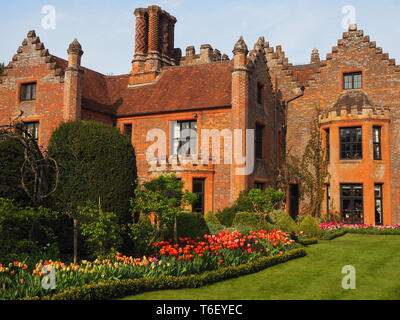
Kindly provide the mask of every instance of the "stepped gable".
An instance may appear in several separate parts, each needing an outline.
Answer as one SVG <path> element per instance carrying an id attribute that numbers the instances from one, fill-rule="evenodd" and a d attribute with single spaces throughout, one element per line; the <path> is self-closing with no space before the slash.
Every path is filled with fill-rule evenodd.
<path id="1" fill-rule="evenodd" d="M 65 60 L 60 59 L 50 54 L 48 49 L 46 49 L 44 44 L 36 34 L 34 30 L 28 31 L 27 37 L 23 41 L 21 45 L 17 50 L 17 52 L 9 63 L 5 68 L 4 73 L 0 77 L 0 83 L 2 83 L 7 76 L 11 73 L 14 66 L 21 62 L 29 57 L 35 57 L 40 59 L 43 64 L 47 64 L 48 69 L 54 71 L 54 76 L 58 77 L 60 82 L 63 82 L 64 78 Z"/>
<path id="2" fill-rule="evenodd" d="M 349 26 L 348 31 L 343 33 L 342 39 L 338 40 L 337 46 L 332 47 L 331 53 L 327 54 L 326 61 L 321 65 L 323 66 L 330 61 L 336 59 L 340 54 L 342 50 L 348 47 L 353 46 L 367 47 L 374 53 L 380 57 L 388 66 L 392 66 L 394 72 L 400 72 L 400 66 L 396 65 L 396 59 L 391 59 L 388 53 L 384 53 L 382 48 L 377 46 L 376 42 L 370 40 L 370 36 L 365 36 L 363 30 L 358 30 L 357 24 L 353 24 Z"/>
<path id="3" fill-rule="evenodd" d="M 274 89 L 280 91 L 284 99 L 285 100 L 289 100 L 294 97 L 298 95 L 302 87 L 302 83 L 299 80 L 296 75 L 293 71 L 293 64 L 289 63 L 289 59 L 285 56 L 285 52 L 282 50 L 282 46 L 270 47 L 269 42 L 264 42 L 264 48 L 267 59 L 267 65 L 269 70 L 271 74 L 272 82 Z"/>

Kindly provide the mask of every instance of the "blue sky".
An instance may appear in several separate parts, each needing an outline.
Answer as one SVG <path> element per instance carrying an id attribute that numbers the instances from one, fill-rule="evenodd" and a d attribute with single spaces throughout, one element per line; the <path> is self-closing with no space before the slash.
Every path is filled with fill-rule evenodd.
<path id="1" fill-rule="evenodd" d="M 34 29 L 52 54 L 65 58 L 68 45 L 74 38 L 78 38 L 84 49 L 83 65 L 105 74 L 124 74 L 130 71 L 134 47 L 134 19 L 133 12 L 135 8 L 158 4 L 177 18 L 175 47 L 180 47 L 184 53 L 187 46 L 195 45 L 198 52 L 201 44 L 210 44 L 214 47 L 231 56 L 232 49 L 239 36 L 243 35 L 249 47 L 253 46 L 259 36 L 264 36 L 273 46 L 282 45 L 291 63 L 300 64 L 309 62 L 311 51 L 316 46 L 319 50 L 323 59 L 343 34 L 342 21 L 343 17 L 342 8 L 347 5 L 352 5 L 356 10 L 356 21 L 360 28 L 383 48 L 393 58 L 400 59 L 400 26 L 398 22 L 400 10 L 400 2 L 396 0 L 383 0 L 379 1 L 365 0 L 344 1 L 312 0 L 250 0 L 246 1 L 210 0 L 155 0 L 151 1 L 117 0 L 112 1 L 98 0 L 15 0 L 1 3 L 0 42 L 0 61 L 9 62 L 29 30 Z M 56 30 L 46 30 L 42 28 L 42 9 L 43 5 L 52 5 L 56 10 Z"/>

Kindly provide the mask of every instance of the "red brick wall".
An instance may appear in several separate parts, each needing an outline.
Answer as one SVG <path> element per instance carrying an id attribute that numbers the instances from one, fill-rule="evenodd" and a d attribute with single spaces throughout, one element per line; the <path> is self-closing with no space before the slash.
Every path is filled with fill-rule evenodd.
<path id="1" fill-rule="evenodd" d="M 386 197 L 392 199 L 390 204 L 383 209 L 392 213 L 392 223 L 400 222 L 400 156 L 399 152 L 400 142 L 400 111 L 399 107 L 400 99 L 400 68 L 395 65 L 393 60 L 389 59 L 387 54 L 382 54 L 382 48 L 376 48 L 376 43 L 370 41 L 369 37 L 365 37 L 362 30 L 345 32 L 342 39 L 338 41 L 338 46 L 333 48 L 320 68 L 307 83 L 304 96 L 290 103 L 288 111 L 288 146 L 292 148 L 294 154 L 301 155 L 308 141 L 307 125 L 315 112 L 316 107 L 323 109 L 332 108 L 337 101 L 339 96 L 343 91 L 343 73 L 357 71 L 361 71 L 363 75 L 363 86 L 362 91 L 367 94 L 373 105 L 379 107 L 389 107 L 391 111 L 390 127 L 388 131 L 389 137 L 383 137 L 383 141 L 390 141 L 390 154 L 384 162 L 387 177 L 391 177 L 391 181 L 386 180 Z M 356 170 L 359 175 L 352 176 L 353 182 L 363 181 L 368 177 L 368 183 L 372 185 L 375 173 L 362 170 Z M 364 198 L 373 199 L 373 194 L 364 192 Z M 372 144 L 371 137 L 364 143 Z M 392 173 L 388 172 L 392 166 Z M 387 188 L 390 183 L 392 188 Z M 363 162 L 369 160 L 364 158 Z M 366 130 L 364 135 L 368 134 Z M 365 214 L 374 214 L 370 212 Z"/>
<path id="2" fill-rule="evenodd" d="M 39 145 L 46 146 L 52 132 L 63 120 L 63 95 L 64 85 L 58 69 L 56 63 L 52 60 L 44 46 L 36 36 L 32 36 L 24 40 L 23 44 L 18 50 L 18 54 L 14 56 L 13 60 L 6 70 L 6 75 L 0 78 L 0 125 L 5 125 L 9 123 L 10 117 L 15 117 L 19 115 L 24 110 L 23 121 L 40 121 L 39 136 Z M 36 101 L 21 102 L 19 97 L 20 85 L 23 83 L 37 81 Z"/>

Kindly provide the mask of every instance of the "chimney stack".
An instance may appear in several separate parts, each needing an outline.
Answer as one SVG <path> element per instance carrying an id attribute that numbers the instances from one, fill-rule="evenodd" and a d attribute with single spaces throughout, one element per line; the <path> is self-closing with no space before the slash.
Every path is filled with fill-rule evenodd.
<path id="1" fill-rule="evenodd" d="M 318 49 L 314 48 L 316 49 L 313 49 L 311 57 L 311 64 L 320 64 L 320 58 Z"/>
<path id="2" fill-rule="evenodd" d="M 135 10 L 136 21 L 135 54 L 132 63 L 132 70 L 129 85 L 136 85 L 155 81 L 163 66 L 169 66 L 177 64 L 174 58 L 176 52 L 174 46 L 174 37 L 176 18 L 163 10 L 158 6 L 153 5 L 146 8 L 140 8 Z"/>

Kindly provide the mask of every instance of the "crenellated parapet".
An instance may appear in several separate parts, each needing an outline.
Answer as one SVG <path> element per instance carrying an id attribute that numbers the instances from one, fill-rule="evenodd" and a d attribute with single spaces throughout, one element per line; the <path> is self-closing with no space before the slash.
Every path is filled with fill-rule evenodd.
<path id="1" fill-rule="evenodd" d="M 370 101 L 366 94 L 360 91 L 356 90 L 354 91 L 346 92 L 340 96 L 336 104 L 331 108 L 324 111 L 320 114 L 320 124 L 336 121 L 361 120 L 369 120 L 373 119 L 378 120 L 390 120 L 390 108 L 378 106 L 374 106 Z"/>
<path id="2" fill-rule="evenodd" d="M 226 54 L 222 54 L 218 49 L 214 49 L 211 45 L 207 44 L 203 44 L 200 48 L 200 53 L 196 55 L 196 50 L 194 46 L 190 46 L 186 48 L 186 55 L 180 57 L 179 61 L 179 65 L 184 66 L 193 65 L 197 65 L 211 63 L 215 62 L 228 61 L 230 60 Z"/>

